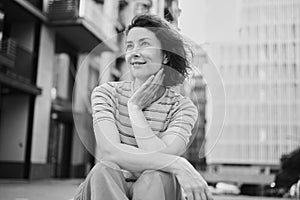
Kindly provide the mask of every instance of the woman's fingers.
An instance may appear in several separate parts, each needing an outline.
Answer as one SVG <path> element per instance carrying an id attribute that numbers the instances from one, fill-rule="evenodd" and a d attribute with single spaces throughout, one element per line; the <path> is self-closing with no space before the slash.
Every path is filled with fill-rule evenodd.
<path id="1" fill-rule="evenodd" d="M 155 94 L 159 88 L 160 85 L 161 87 L 165 74 L 164 76 L 163 69 L 162 67 L 154 76 L 153 74 L 150 78 L 149 77 L 145 83 L 142 91 L 144 91 L 146 93 L 150 93 L 150 95 Z"/>
<path id="2" fill-rule="evenodd" d="M 180 184 L 183 188 L 185 192 L 188 199 L 188 200 L 192 199 L 193 200 L 213 200 L 213 198 L 210 192 L 207 184 L 200 174 L 189 175 L 184 173 L 182 175 L 181 173 L 176 176 Z"/>
<path id="3" fill-rule="evenodd" d="M 180 170 L 176 172 L 176 177 L 179 183 L 182 187 L 187 195 L 188 199 L 192 199 L 199 200 L 197 199 L 206 200 L 213 200 L 212 196 L 209 190 L 207 183 L 203 178 L 199 172 L 195 170 L 191 164 L 184 159 L 181 160 L 181 162 L 177 162 L 180 164 Z"/>
<path id="4" fill-rule="evenodd" d="M 149 105 L 157 98 L 156 94 L 163 81 L 164 78 L 163 69 L 160 69 L 156 74 L 149 77 L 146 81 L 135 93 L 131 98 L 131 101 L 136 104 L 143 108 Z"/>
<path id="5" fill-rule="evenodd" d="M 153 80 L 153 84 L 158 84 L 159 86 L 162 82 L 164 74 L 163 71 L 164 71 L 162 67 L 155 75 L 155 78 Z"/>
<path id="6" fill-rule="evenodd" d="M 193 200 L 193 193 L 191 192 L 186 192 L 186 199 L 189 200 Z"/>
<path id="7" fill-rule="evenodd" d="M 206 193 L 207 200 L 213 200 L 213 197 L 208 187 L 205 189 L 205 195 Z"/>
<path id="8" fill-rule="evenodd" d="M 164 76 L 163 69 L 162 67 L 155 75 L 150 76 L 144 84 L 144 88 L 147 89 L 155 89 L 159 86 L 160 86 L 163 81 Z"/>
<path id="9" fill-rule="evenodd" d="M 202 179 L 197 179 L 196 186 L 192 189 L 194 189 L 194 193 L 195 199 L 206 200 L 208 200 L 206 196 L 205 190 L 206 188 L 206 184 L 202 181 L 200 180 Z"/>
<path id="10" fill-rule="evenodd" d="M 154 79 L 155 79 L 155 75 L 151 75 L 146 81 L 143 85 L 148 86 L 146 85 L 151 85 Z"/>
<path id="11" fill-rule="evenodd" d="M 196 191 L 194 193 L 194 199 L 197 200 L 204 200 L 202 197 L 202 193 L 200 193 Z"/>
<path id="12" fill-rule="evenodd" d="M 206 197 L 206 193 L 205 195 L 204 191 L 202 191 L 199 193 L 201 197 L 201 200 L 208 200 Z"/>
<path id="13" fill-rule="evenodd" d="M 191 187 L 186 188 L 184 189 L 186 194 L 187 199 L 190 200 L 212 200 L 214 199 L 209 199 L 206 194 L 202 188 L 196 187 L 191 186 Z"/>

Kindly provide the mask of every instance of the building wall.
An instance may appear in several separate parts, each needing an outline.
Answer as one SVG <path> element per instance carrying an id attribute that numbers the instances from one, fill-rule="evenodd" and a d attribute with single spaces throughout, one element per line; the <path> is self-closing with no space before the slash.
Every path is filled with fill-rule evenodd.
<path id="1" fill-rule="evenodd" d="M 298 122 L 300 118 L 299 89 L 299 77 L 300 64 L 298 59 L 300 43 L 299 37 L 300 1 L 286 1 L 282 0 L 274 1 L 261 0 L 249 1 L 243 0 L 240 5 L 240 11 L 236 18 L 240 19 L 238 31 L 239 37 L 235 42 L 225 42 L 212 44 L 210 52 L 219 69 L 224 81 L 226 92 L 226 119 L 221 138 L 207 159 L 210 164 L 240 164 L 261 165 L 278 166 L 280 157 L 299 147 L 299 135 L 300 127 Z M 208 136 L 209 147 L 216 140 L 215 136 Z"/>
<path id="2" fill-rule="evenodd" d="M 192 131 L 192 136 L 190 139 L 190 143 L 188 148 L 185 153 L 185 157 L 191 162 L 196 169 L 201 170 L 205 170 L 206 166 L 205 153 L 205 147 L 206 143 L 205 139 L 206 129 L 206 92 L 207 86 L 205 80 L 203 76 L 203 68 L 207 61 L 207 55 L 200 45 L 190 42 L 192 45 L 193 54 L 192 65 L 192 72 L 190 76 L 183 85 L 184 95 L 188 96 L 196 106 L 198 110 L 198 117 L 194 127 Z"/>
<path id="3" fill-rule="evenodd" d="M 38 26 L 35 20 L 30 18 L 25 12 L 22 16 L 15 15 L 13 17 L 6 5 L 13 2 L 5 2 L 0 6 L 4 14 L 4 19 L 2 21 L 2 31 L 3 36 L 10 38 L 13 42 L 11 55 L 16 55 L 10 58 L 14 62 L 8 69 L 5 64 L 0 66 L 1 76 L 6 76 L 11 80 L 5 85 L 1 83 L 5 82 L 1 77 L 0 88 L 1 92 L 0 97 L 0 149 L 0 166 L 1 168 L 0 177 L 5 178 L 22 178 L 26 176 L 28 151 L 31 143 L 28 138 L 30 134 L 32 122 L 33 100 L 33 94 L 24 88 L 30 88 L 29 90 L 33 89 L 35 79 L 34 75 L 36 67 L 35 62 L 36 44 L 36 38 L 39 36 L 38 31 Z"/>
<path id="4" fill-rule="evenodd" d="M 20 94 L 6 96 L 1 99 L 2 103 L 1 108 L 1 113 L 0 120 L 1 118 L 0 135 L 0 162 L 15 162 L 17 163 L 24 162 L 25 157 L 26 137 L 28 123 L 29 109 L 29 96 Z M 15 124 L 12 126 L 12 122 Z"/>
<path id="5" fill-rule="evenodd" d="M 54 45 L 55 37 L 54 33 L 50 28 L 43 25 L 40 38 L 40 42 L 38 62 L 37 82 L 37 86 L 43 88 L 43 93 L 36 98 L 34 109 L 34 115 L 32 135 L 31 158 L 31 178 L 49 177 L 49 167 L 47 163 L 48 143 L 50 126 L 51 100 L 51 90 L 53 82 L 53 68 L 55 59 L 54 58 Z M 46 173 L 38 173 L 43 170 Z"/>
<path id="6" fill-rule="evenodd" d="M 23 47 L 32 52 L 34 48 L 34 39 L 36 36 L 34 32 L 35 30 L 35 23 L 33 22 L 14 22 L 11 26 L 10 33 L 11 31 L 11 33 L 10 37 L 15 39 L 18 44 Z"/>

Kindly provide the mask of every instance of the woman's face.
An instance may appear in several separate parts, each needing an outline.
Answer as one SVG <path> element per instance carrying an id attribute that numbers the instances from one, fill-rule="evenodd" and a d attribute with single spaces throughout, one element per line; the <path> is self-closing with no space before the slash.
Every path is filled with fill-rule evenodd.
<path id="1" fill-rule="evenodd" d="M 134 78 L 137 78 L 144 81 L 149 77 L 159 71 L 162 66 L 163 58 L 162 48 L 160 42 L 153 32 L 145 28 L 137 27 L 133 27 L 129 32 L 127 36 L 125 45 L 126 53 L 125 58 L 127 63 Z"/>

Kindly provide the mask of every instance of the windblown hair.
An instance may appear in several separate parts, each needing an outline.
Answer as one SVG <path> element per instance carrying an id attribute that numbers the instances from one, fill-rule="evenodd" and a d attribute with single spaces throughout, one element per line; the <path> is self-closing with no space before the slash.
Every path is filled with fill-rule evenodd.
<path id="1" fill-rule="evenodd" d="M 163 83 L 166 86 L 175 86 L 179 84 L 183 83 L 184 79 L 188 76 L 188 71 L 190 68 L 190 63 L 188 59 L 188 52 L 192 57 L 192 53 L 191 49 L 184 40 L 180 33 L 167 21 L 155 15 L 144 14 L 142 15 L 138 15 L 133 18 L 130 25 L 127 28 L 125 34 L 128 35 L 129 31 L 133 28 L 138 27 L 145 28 L 153 32 L 160 42 L 162 46 L 162 51 L 166 56 L 168 61 L 164 67 L 165 79 Z"/>

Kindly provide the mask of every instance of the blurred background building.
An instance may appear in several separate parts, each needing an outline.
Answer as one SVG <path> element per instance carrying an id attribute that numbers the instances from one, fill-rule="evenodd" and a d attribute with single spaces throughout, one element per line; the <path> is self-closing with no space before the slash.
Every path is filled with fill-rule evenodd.
<path id="1" fill-rule="evenodd" d="M 84 177 L 94 164 L 95 160 L 92 155 L 95 149 L 91 116 L 90 95 L 94 87 L 104 82 L 125 79 L 127 71 L 122 54 L 123 42 L 124 38 L 122 36 L 110 38 L 122 32 L 135 14 L 148 13 L 157 14 L 164 17 L 177 27 L 180 11 L 177 0 L 35 0 L 1 0 L 0 5 L 0 178 L 19 178 L 23 179 Z M 200 142 L 191 145 L 193 153 L 187 153 L 187 157 L 194 160 L 196 166 L 199 156 L 196 152 L 200 147 L 204 138 L 204 125 L 205 121 L 204 116 L 199 121 L 200 125 L 194 133 L 201 131 Z M 196 86 L 203 77 L 196 75 L 193 87 L 198 88 L 202 101 L 200 112 L 204 115 L 205 99 L 203 92 L 204 86 Z M 87 136 L 89 149 L 85 148 L 78 134 Z M 88 54 L 101 42 L 101 48 L 91 54 Z M 76 78 L 81 79 L 80 83 L 76 82 Z"/>
<path id="2" fill-rule="evenodd" d="M 192 136 L 190 139 L 190 143 L 188 148 L 184 155 L 191 163 L 197 170 L 205 171 L 206 169 L 205 144 L 206 146 L 206 120 L 207 92 L 207 85 L 203 76 L 203 69 L 208 63 L 208 59 L 207 54 L 202 47 L 198 44 L 194 42 L 189 40 L 189 44 L 191 44 L 191 48 L 193 55 L 191 62 L 192 71 L 190 76 L 186 82 L 182 85 L 181 92 L 182 94 L 190 97 L 192 101 L 196 106 L 198 110 L 198 118 L 192 131 Z"/>
<path id="3" fill-rule="evenodd" d="M 218 29 L 213 28 L 213 24 L 219 22 L 210 11 L 219 9 L 213 0 L 207 4 L 207 26 L 214 34 L 209 47 L 209 55 L 216 64 L 223 79 L 226 93 L 226 118 L 221 137 L 211 153 L 207 154 L 207 161 L 211 175 L 211 180 L 219 180 L 250 184 L 269 183 L 274 179 L 274 173 L 278 172 L 281 156 L 299 148 L 300 142 L 299 132 L 300 128 L 300 62 L 299 58 L 300 52 L 300 1 L 296 0 L 245 0 L 235 1 L 229 0 L 225 5 L 228 15 L 222 15 L 223 24 L 227 25 L 227 29 L 220 33 L 215 33 Z M 211 147 L 217 139 L 218 135 L 207 134 L 207 148 Z"/>

